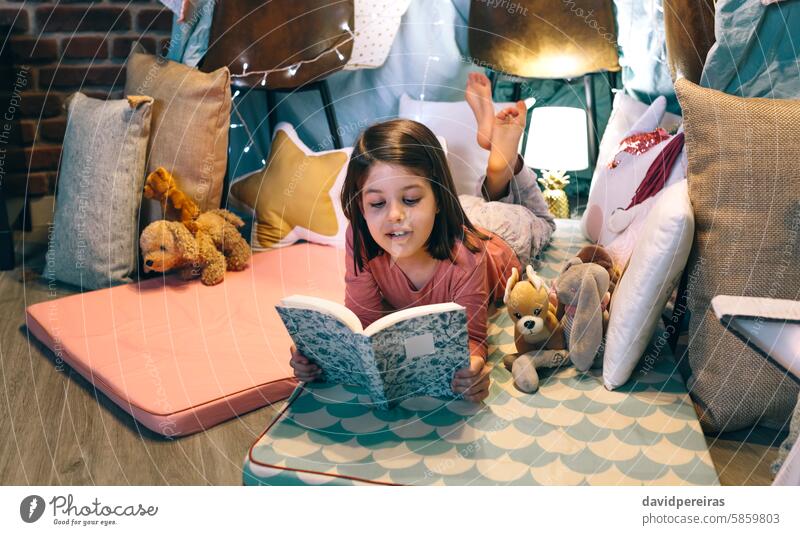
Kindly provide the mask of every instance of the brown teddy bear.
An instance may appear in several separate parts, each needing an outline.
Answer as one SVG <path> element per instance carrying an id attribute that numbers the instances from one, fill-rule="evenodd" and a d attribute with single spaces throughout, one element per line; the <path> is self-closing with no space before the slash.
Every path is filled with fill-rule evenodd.
<path id="1" fill-rule="evenodd" d="M 251 254 L 250 247 L 236 228 L 244 225 L 240 218 L 225 209 L 216 209 L 201 213 L 196 204 L 178 188 L 173 176 L 163 168 L 159 168 L 147 177 L 145 188 L 145 197 L 161 201 L 165 214 L 168 202 L 180 212 L 181 222 L 161 220 L 151 223 L 143 230 L 139 241 L 144 263 L 144 271 L 165 272 L 176 268 L 183 279 L 188 280 L 199 276 L 203 284 L 214 285 L 223 281 L 225 270 L 240 271 L 247 267 Z"/>
<path id="2" fill-rule="evenodd" d="M 186 223 L 195 219 L 199 214 L 199 208 L 178 186 L 173 176 L 164 167 L 159 167 L 148 176 L 144 188 L 144 194 L 145 198 L 158 200 L 161 204 L 162 212 L 165 216 L 173 216 L 177 215 L 182 223 Z M 170 209 L 170 204 L 173 209 Z"/>

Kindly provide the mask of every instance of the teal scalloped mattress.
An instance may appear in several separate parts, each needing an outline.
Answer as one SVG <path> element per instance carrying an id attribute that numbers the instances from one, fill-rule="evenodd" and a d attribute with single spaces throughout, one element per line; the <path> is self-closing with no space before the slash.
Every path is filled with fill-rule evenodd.
<path id="1" fill-rule="evenodd" d="M 531 396 L 515 390 L 510 373 L 501 365 L 504 353 L 514 351 L 513 324 L 502 308 L 490 315 L 489 344 L 492 382 L 488 399 L 482 404 L 422 397 L 411 399 L 386 412 L 366 406 L 367 396 L 357 387 L 315 383 L 297 387 L 282 411 L 250 449 L 244 463 L 243 478 L 245 485 L 342 485 L 355 484 L 420 485 L 641 485 L 715 485 L 719 482 L 694 410 L 674 360 L 665 347 L 657 361 L 637 370 L 628 385 L 612 393 L 603 387 L 601 368 L 583 374 L 570 367 L 544 372 L 539 391 Z M 558 229 L 543 256 L 539 273 L 551 280 L 561 265 L 585 243 L 576 221 L 558 221 Z"/>

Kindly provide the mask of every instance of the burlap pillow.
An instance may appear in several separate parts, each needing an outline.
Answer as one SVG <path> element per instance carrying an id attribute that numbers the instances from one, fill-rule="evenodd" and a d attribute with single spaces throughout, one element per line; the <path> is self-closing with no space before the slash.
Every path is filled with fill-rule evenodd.
<path id="1" fill-rule="evenodd" d="M 171 171 L 180 187 L 203 209 L 219 208 L 227 162 L 228 133 L 231 109 L 230 76 L 228 69 L 224 67 L 210 73 L 204 73 L 185 65 L 147 54 L 137 45 L 128 57 L 125 94 L 147 95 L 154 98 L 147 168 L 148 173 L 162 166 Z M 148 200 L 143 204 L 142 225 L 161 217 L 159 204 Z"/>
<path id="2" fill-rule="evenodd" d="M 800 165 L 800 101 L 756 98 L 740 98 L 700 87 L 681 78 L 674 85 L 684 114 L 688 168 L 689 195 L 695 212 L 696 231 L 694 244 L 687 267 L 688 308 L 690 312 L 688 359 L 692 372 L 690 391 L 699 408 L 701 425 L 708 431 L 734 430 L 760 423 L 780 426 L 786 423 L 798 398 L 798 387 L 793 381 L 723 328 L 710 308 L 710 299 L 718 294 L 794 299 L 800 298 Z"/>

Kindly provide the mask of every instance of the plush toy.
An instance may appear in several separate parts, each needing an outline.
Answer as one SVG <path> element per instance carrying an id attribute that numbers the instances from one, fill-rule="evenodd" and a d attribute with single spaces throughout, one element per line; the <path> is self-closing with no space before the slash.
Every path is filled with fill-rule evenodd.
<path id="1" fill-rule="evenodd" d="M 509 314 L 514 322 L 514 332 L 516 353 L 507 355 L 504 359 L 504 364 L 512 373 L 515 383 L 520 390 L 527 392 L 537 391 L 539 381 L 537 368 L 562 366 L 568 362 L 561 328 L 555 314 L 556 308 L 550 297 L 550 290 L 529 264 L 526 268 L 527 280 L 521 280 L 515 267 L 506 284 L 504 299 Z"/>
<path id="2" fill-rule="evenodd" d="M 603 337 L 608 321 L 608 306 L 612 281 L 616 282 L 620 276 L 609 255 L 602 247 L 591 245 L 580 250 L 577 255 L 568 261 L 554 282 L 552 292 L 529 265 L 526 271 L 528 280 L 521 283 L 514 269 L 507 283 L 505 301 L 509 313 L 515 321 L 515 342 L 517 353 L 505 356 L 504 363 L 512 373 L 516 387 L 522 391 L 532 393 L 539 388 L 538 368 L 562 366 L 571 362 L 581 371 L 588 370 L 601 350 Z"/>
<path id="3" fill-rule="evenodd" d="M 610 282 L 608 272 L 596 263 L 584 263 L 576 257 L 569 261 L 565 269 L 557 278 L 555 284 L 558 300 L 564 307 L 564 314 L 560 322 L 565 344 L 568 349 L 570 360 L 579 371 L 586 371 L 591 367 L 602 348 L 603 336 L 608 317 L 607 308 L 610 299 L 609 288 Z"/>
<path id="4" fill-rule="evenodd" d="M 607 271 L 609 276 L 609 291 L 612 295 L 615 287 L 621 276 L 620 270 L 616 266 L 612 257 L 608 251 L 603 247 L 598 245 L 588 245 L 579 250 L 574 258 L 580 259 L 582 263 L 593 263 L 597 264 Z M 566 266 L 570 265 L 570 261 L 568 261 Z"/>
<path id="5" fill-rule="evenodd" d="M 203 284 L 214 285 L 223 281 L 225 270 L 242 271 L 248 264 L 251 254 L 250 248 L 237 229 L 244 224 L 240 218 L 225 209 L 216 209 L 201 213 L 196 204 L 178 188 L 171 174 L 162 167 L 148 175 L 145 186 L 145 197 L 159 200 L 166 209 L 168 200 L 180 213 L 181 221 L 156 221 L 145 227 L 140 237 L 140 247 L 144 262 L 144 271 L 164 272 L 176 269 L 182 278 L 188 280 L 199 276 Z"/>
<path id="6" fill-rule="evenodd" d="M 182 223 L 187 223 L 198 217 L 199 213 L 199 208 L 178 186 L 173 176 L 164 167 L 159 167 L 148 176 L 144 188 L 144 196 L 149 199 L 155 199 L 161 203 L 162 213 L 166 215 L 170 212 L 170 204 L 177 212 L 179 218 Z"/>

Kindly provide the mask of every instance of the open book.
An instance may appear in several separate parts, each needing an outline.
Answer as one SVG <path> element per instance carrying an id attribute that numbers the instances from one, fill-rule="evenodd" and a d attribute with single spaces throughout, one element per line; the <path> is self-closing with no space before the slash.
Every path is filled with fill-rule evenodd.
<path id="1" fill-rule="evenodd" d="M 345 306 L 328 300 L 307 296 L 294 295 L 282 299 L 276 308 L 298 350 L 322 369 L 321 380 L 330 383 L 357 385 L 366 388 L 375 405 L 385 409 L 409 397 L 425 395 L 436 397 L 456 397 L 451 388 L 451 381 L 456 370 L 469 365 L 469 353 L 466 310 L 456 303 L 435 304 L 402 310 L 382 317 L 363 330 L 359 318 Z"/>

